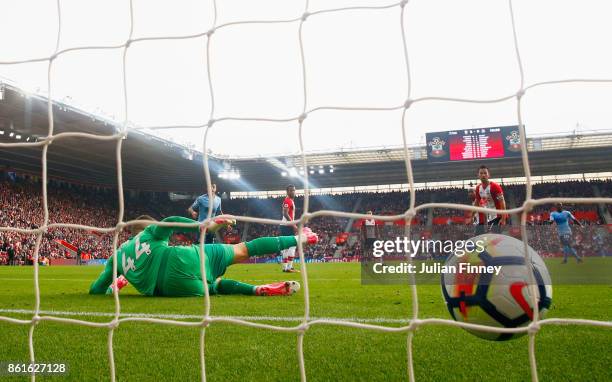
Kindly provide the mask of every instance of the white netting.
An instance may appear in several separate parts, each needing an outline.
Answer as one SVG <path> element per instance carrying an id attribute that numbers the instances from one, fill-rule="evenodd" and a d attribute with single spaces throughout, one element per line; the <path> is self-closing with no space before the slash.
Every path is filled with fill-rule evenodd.
<path id="1" fill-rule="evenodd" d="M 525 87 L 523 69 L 515 24 L 512 0 L 508 0 L 509 14 L 513 31 L 514 46 L 520 78 L 516 93 L 497 99 L 469 99 L 438 97 L 411 98 L 411 87 L 409 58 L 403 19 L 407 8 L 408 0 L 382 6 L 363 6 L 321 10 L 309 12 L 309 1 L 305 0 L 304 13 L 292 19 L 278 20 L 240 21 L 217 25 L 217 3 L 213 0 L 214 18 L 212 29 L 197 34 L 168 37 L 153 37 L 132 39 L 134 22 L 133 5 L 130 0 L 130 35 L 123 44 L 114 46 L 86 46 L 59 50 L 62 24 L 61 1 L 57 0 L 58 26 L 55 51 L 51 56 L 25 60 L 0 62 L 0 66 L 48 61 L 48 133 L 46 139 L 30 143 L 0 143 L 1 148 L 42 146 L 42 186 L 44 221 L 38 229 L 21 229 L 13 227 L 0 227 L 0 231 L 9 231 L 37 235 L 34 256 L 35 309 L 33 317 L 29 321 L 0 316 L 0 321 L 29 326 L 29 348 L 31 363 L 35 362 L 33 335 L 36 325 L 42 321 L 47 321 L 108 328 L 108 349 L 111 381 L 116 380 L 113 344 L 113 332 L 121 323 L 131 321 L 170 325 L 200 327 L 200 361 L 202 382 L 206 380 L 205 363 L 205 332 L 207 327 L 217 321 L 264 329 L 296 333 L 298 337 L 297 347 L 301 380 L 306 381 L 306 367 L 304 361 L 303 342 L 305 334 L 312 325 L 336 325 L 387 332 L 408 332 L 407 355 L 408 380 L 414 381 L 412 342 L 415 330 L 423 325 L 444 325 L 500 333 L 529 333 L 529 355 L 532 381 L 538 380 L 535 352 L 535 337 L 542 325 L 587 325 L 612 328 L 612 322 L 581 319 L 539 319 L 537 309 L 529 326 L 518 328 L 497 328 L 434 318 L 419 319 L 417 285 L 411 284 L 412 314 L 406 326 L 394 327 L 331 319 L 311 319 L 308 275 L 301 242 L 298 242 L 305 307 L 302 323 L 291 327 L 269 325 L 238 318 L 216 317 L 210 315 L 210 297 L 205 284 L 204 313 L 200 322 L 191 322 L 143 317 L 120 317 L 121 310 L 118 292 L 114 292 L 115 312 L 111 322 L 100 323 L 41 314 L 38 260 L 43 233 L 52 228 L 64 227 L 107 233 L 114 232 L 113 255 L 116 261 L 116 250 L 121 230 L 130 225 L 147 221 L 123 221 L 124 209 L 121 152 L 123 138 L 127 136 L 128 116 L 128 93 L 126 73 L 126 54 L 131 45 L 144 41 L 206 38 L 206 64 L 211 102 L 209 121 L 205 125 L 183 126 L 160 126 L 148 128 L 182 128 L 189 127 L 205 129 L 203 145 L 203 166 L 207 187 L 211 191 L 211 182 L 206 141 L 208 133 L 217 122 L 232 120 L 241 121 L 298 122 L 300 150 L 304 169 L 308 166 L 303 143 L 304 122 L 310 114 L 321 110 L 376 111 L 403 110 L 401 125 L 405 165 L 410 188 L 410 208 L 401 215 L 374 217 L 379 220 L 392 222 L 402 218 L 409 223 L 419 210 L 430 208 L 449 208 L 490 213 L 500 212 L 491 209 L 448 203 L 431 203 L 415 206 L 415 193 L 412 169 L 406 135 L 407 130 L 406 115 L 410 107 L 417 102 L 437 101 L 475 103 L 497 103 L 513 99 L 517 100 L 517 120 L 522 141 L 526 142 L 521 110 L 521 100 L 527 90 L 537 87 L 565 83 L 612 83 L 612 79 L 566 79 L 534 83 Z M 308 98 L 305 55 L 301 26 L 311 17 L 327 13 L 349 11 L 372 11 L 397 8 L 407 76 L 406 101 L 400 105 L 385 107 L 345 107 L 325 106 L 308 109 Z M 288 119 L 219 117 L 215 116 L 215 95 L 210 66 L 210 43 L 216 30 L 242 24 L 270 24 L 275 23 L 299 23 L 298 41 L 302 66 L 303 92 L 302 114 Z M 118 221 L 114 228 L 103 228 L 71 224 L 49 224 L 47 193 L 47 153 L 49 145 L 55 140 L 70 137 L 110 141 L 116 141 L 117 180 L 119 205 Z M 110 50 L 123 49 L 123 87 L 125 119 L 121 129 L 117 134 L 106 136 L 82 133 L 66 133 L 54 134 L 51 69 L 58 56 L 72 51 L 87 50 Z M 552 198 L 532 199 L 532 187 L 527 146 L 522 144 L 522 162 L 526 180 L 526 199 L 522 206 L 503 211 L 510 214 L 521 213 L 521 237 L 525 245 L 525 253 L 529 254 L 526 228 L 527 214 L 534 206 L 558 202 L 583 203 L 612 203 L 612 198 Z M 362 214 L 323 210 L 311 213 L 309 209 L 309 192 L 308 171 L 304 171 L 304 212 L 300 219 L 286 224 L 297 223 L 300 229 L 312 218 L 323 216 L 362 218 L 367 216 Z M 233 216 L 239 221 L 269 224 L 282 224 L 280 220 Z M 199 225 L 204 234 L 213 211 L 210 204 L 207 219 Z M 531 282 L 532 306 L 537 306 L 537 294 L 535 283 Z M 171 223 L 158 223 L 163 226 L 186 227 L 195 225 Z M 113 283 L 117 276 L 117 261 L 113 262 Z M 201 273 L 205 275 L 205 262 L 201 261 Z M 406 224 L 407 235 L 411 224 Z M 203 254 L 203 241 L 199 248 Z"/>

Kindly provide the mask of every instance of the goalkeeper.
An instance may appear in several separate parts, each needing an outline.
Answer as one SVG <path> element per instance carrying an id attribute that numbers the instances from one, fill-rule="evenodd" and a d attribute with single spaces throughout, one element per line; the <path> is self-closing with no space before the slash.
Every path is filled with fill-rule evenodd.
<path id="1" fill-rule="evenodd" d="M 175 229 L 183 231 L 198 231 L 199 227 L 166 227 L 151 225 L 135 225 L 130 228 L 132 236 L 117 249 L 117 284 L 112 286 L 113 257 L 109 258 L 103 272 L 91 286 L 89 293 L 94 294 L 112 293 L 112 288 L 116 287 L 120 289 L 129 282 L 141 293 L 148 296 L 203 296 L 204 292 L 200 265 L 199 244 L 188 246 L 170 246 L 168 242 Z M 253 285 L 222 278 L 228 266 L 244 261 L 251 257 L 273 254 L 285 249 L 297 246 L 297 240 L 301 240 L 305 244 L 314 244 L 318 242 L 317 235 L 305 227 L 303 233 L 295 236 L 263 237 L 234 245 L 220 244 L 204 244 L 206 272 L 206 281 L 210 294 L 232 294 L 268 296 L 273 295 L 290 295 L 296 293 L 301 286 L 295 280 L 264 285 Z M 235 220 L 216 218 L 208 229 L 214 233 L 222 227 L 233 224 Z M 163 222 L 186 223 L 198 223 L 191 219 L 174 216 L 162 220 Z M 142 215 L 137 220 L 155 220 L 149 216 Z"/>

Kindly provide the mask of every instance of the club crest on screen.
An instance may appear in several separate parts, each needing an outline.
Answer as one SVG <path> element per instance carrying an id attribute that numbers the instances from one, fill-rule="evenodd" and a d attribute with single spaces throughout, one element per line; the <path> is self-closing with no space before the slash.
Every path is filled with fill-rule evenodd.
<path id="1" fill-rule="evenodd" d="M 508 150 L 515 152 L 517 152 L 521 150 L 521 142 L 520 135 L 518 130 L 514 130 L 509 134 L 511 135 L 506 136 L 506 139 L 509 143 Z"/>
<path id="2" fill-rule="evenodd" d="M 445 141 L 438 137 L 434 137 L 428 144 L 431 148 L 431 155 L 434 157 L 441 157 L 445 155 L 446 153 L 444 149 Z"/>

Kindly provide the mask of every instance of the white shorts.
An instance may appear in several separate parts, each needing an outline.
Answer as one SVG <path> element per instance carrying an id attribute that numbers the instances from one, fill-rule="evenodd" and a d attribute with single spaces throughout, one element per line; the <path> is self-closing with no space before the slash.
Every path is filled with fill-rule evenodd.
<path id="1" fill-rule="evenodd" d="M 289 258 L 293 258 L 295 257 L 295 253 L 296 247 L 291 247 L 281 251 L 281 254 L 283 259 Z"/>

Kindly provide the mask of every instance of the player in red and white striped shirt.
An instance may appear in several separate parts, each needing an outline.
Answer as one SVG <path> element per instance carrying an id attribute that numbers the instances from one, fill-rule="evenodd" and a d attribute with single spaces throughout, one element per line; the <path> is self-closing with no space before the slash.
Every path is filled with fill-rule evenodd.
<path id="1" fill-rule="evenodd" d="M 295 205 L 294 201 L 296 189 L 294 185 L 288 185 L 286 188 L 287 195 L 283 201 L 282 208 L 282 221 L 291 221 L 295 220 Z M 293 262 L 295 255 L 295 247 L 281 250 L 282 258 L 282 272 L 300 272 L 293 268 Z M 297 233 L 297 227 L 294 223 L 293 225 L 280 225 L 280 232 L 281 236 L 289 235 L 292 236 Z"/>
<path id="2" fill-rule="evenodd" d="M 478 174 L 481 183 L 476 186 L 475 193 L 475 198 L 473 204 L 476 206 L 485 207 L 500 210 L 506 209 L 506 205 L 502 187 L 497 183 L 489 180 L 490 176 L 490 172 L 487 166 L 483 165 L 479 167 Z M 489 227 L 494 231 L 499 232 L 501 226 L 506 224 L 507 214 L 502 214 L 478 213 L 478 218 L 477 233 L 484 233 L 485 229 L 485 225 Z"/>

